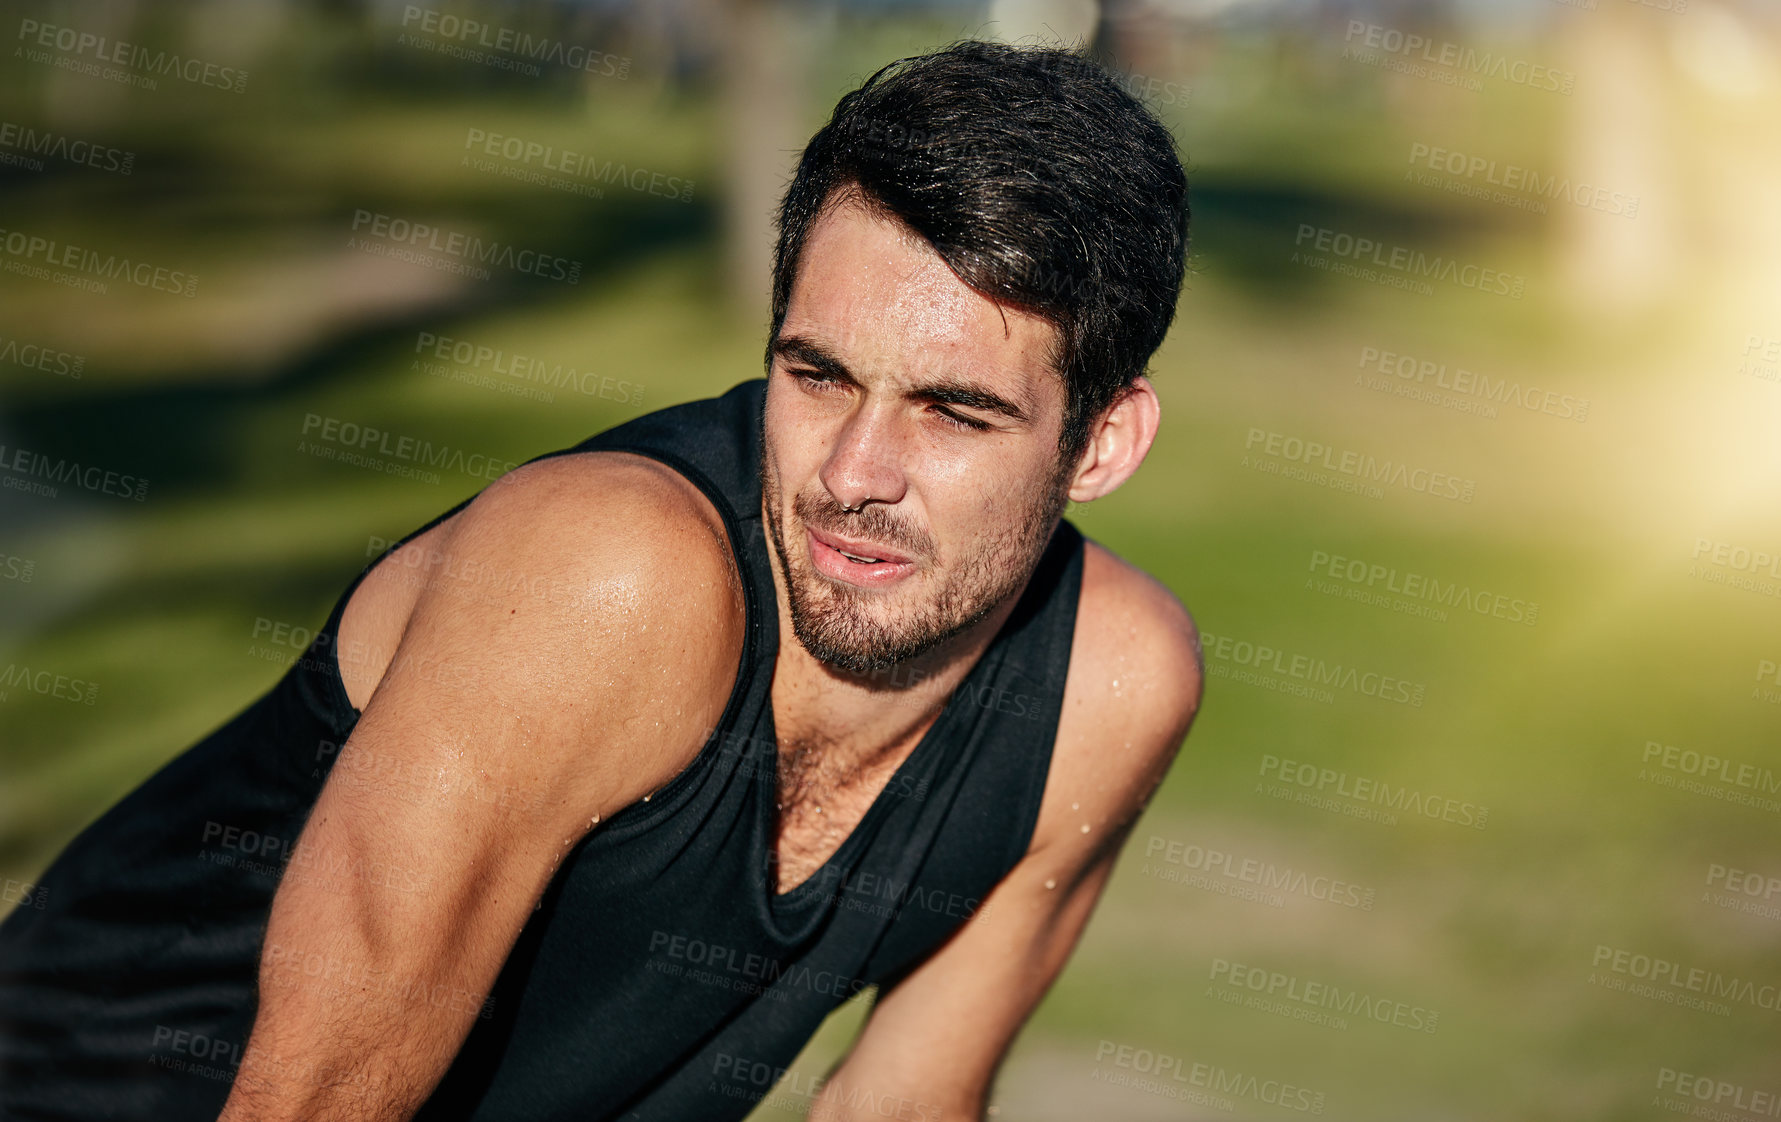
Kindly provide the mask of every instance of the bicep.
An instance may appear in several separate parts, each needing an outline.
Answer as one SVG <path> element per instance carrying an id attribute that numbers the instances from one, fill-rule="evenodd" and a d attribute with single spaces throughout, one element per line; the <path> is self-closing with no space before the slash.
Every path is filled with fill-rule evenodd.
<path id="1" fill-rule="evenodd" d="M 595 823 L 648 793 L 661 772 L 698 747 L 698 735 L 724 703 L 740 644 L 725 608 L 727 560 L 675 515 L 674 499 L 625 485 L 624 468 L 607 468 L 605 497 L 589 500 L 573 465 L 545 463 L 510 472 L 467 507 L 444 543 L 441 562 L 417 598 L 392 657 L 334 765 L 299 844 L 321 868 L 339 868 L 341 858 L 388 861 L 411 891 L 380 892 L 380 914 L 398 922 L 416 911 L 474 917 L 488 910 L 527 911 L 567 848 Z M 662 575 L 671 559 L 696 587 L 665 590 Z"/>
<path id="2" fill-rule="evenodd" d="M 741 644 L 726 599 L 728 561 L 678 519 L 671 501 L 614 488 L 592 506 L 561 491 L 537 492 L 561 481 L 509 476 L 471 503 L 445 542 L 440 574 L 420 593 L 394 653 L 321 789 L 273 902 L 260 964 L 261 1006 L 252 1041 L 271 1060 L 342 1049 L 388 1105 L 410 1099 L 437 1077 L 465 1037 L 516 937 L 568 849 L 601 818 L 639 800 L 698 748 L 699 735 L 720 713 Z M 693 588 L 662 589 L 669 560 Z M 541 577 L 572 595 L 540 598 Z M 479 579 L 492 570 L 514 579 Z"/>

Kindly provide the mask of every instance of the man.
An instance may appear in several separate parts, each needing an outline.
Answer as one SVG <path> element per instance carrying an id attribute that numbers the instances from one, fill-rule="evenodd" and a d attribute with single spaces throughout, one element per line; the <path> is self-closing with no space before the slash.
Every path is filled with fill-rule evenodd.
<path id="1" fill-rule="evenodd" d="M 812 1106 L 817 1118 L 981 1118 L 997 1064 L 1076 943 L 1127 835 L 1190 727 L 1201 695 L 1198 639 L 1188 613 L 1164 586 L 1074 531 L 1061 510 L 1111 493 L 1139 467 L 1158 429 L 1159 401 L 1142 371 L 1172 320 L 1187 248 L 1186 182 L 1167 132 L 1101 70 L 1070 53 L 967 43 L 888 67 L 844 99 L 807 148 L 781 209 L 766 379 L 646 416 L 525 464 L 393 546 L 346 589 L 307 656 L 266 696 L 152 778 L 78 838 L 43 878 L 51 908 L 16 912 L 0 930 L 0 1018 L 6 1023 L 4 1105 L 19 1117 L 330 1119 L 742 1118 L 836 1005 L 876 985 L 871 1018 Z"/>

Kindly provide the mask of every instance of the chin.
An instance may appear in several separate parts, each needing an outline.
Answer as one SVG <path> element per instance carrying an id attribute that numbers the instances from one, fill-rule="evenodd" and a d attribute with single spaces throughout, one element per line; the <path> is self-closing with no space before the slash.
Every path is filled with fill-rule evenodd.
<path id="1" fill-rule="evenodd" d="M 918 658 L 976 625 L 996 606 L 993 601 L 975 608 L 963 609 L 958 597 L 944 592 L 911 606 L 893 602 L 913 599 L 912 590 L 903 590 L 903 595 L 839 588 L 824 575 L 809 571 L 799 594 L 792 597 L 791 612 L 795 634 L 808 653 L 819 661 L 858 676 L 881 672 Z"/>

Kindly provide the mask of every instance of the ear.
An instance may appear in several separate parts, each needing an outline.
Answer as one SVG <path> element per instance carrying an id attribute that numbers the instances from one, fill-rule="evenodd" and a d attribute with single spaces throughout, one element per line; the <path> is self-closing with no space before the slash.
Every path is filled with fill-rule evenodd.
<path id="1" fill-rule="evenodd" d="M 1068 495 L 1071 502 L 1089 502 L 1112 492 L 1136 471 L 1152 445 L 1160 423 L 1160 402 L 1149 379 L 1141 375 L 1104 412 L 1092 428 L 1090 438 L 1078 463 Z"/>

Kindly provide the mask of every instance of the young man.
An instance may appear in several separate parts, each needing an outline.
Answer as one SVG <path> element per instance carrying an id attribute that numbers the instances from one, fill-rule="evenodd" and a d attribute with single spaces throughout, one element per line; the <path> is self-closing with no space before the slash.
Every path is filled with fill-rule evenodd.
<path id="1" fill-rule="evenodd" d="M 870 1021 L 814 1102 L 817 1118 L 980 1118 L 998 1062 L 1075 945 L 1127 835 L 1190 727 L 1200 699 L 1199 643 L 1189 614 L 1164 586 L 1078 533 L 1060 512 L 1113 491 L 1139 467 L 1158 429 L 1159 402 L 1143 371 L 1173 317 L 1187 246 L 1186 183 L 1167 131 L 1100 69 L 1069 53 L 968 43 L 887 67 L 845 98 L 806 150 L 781 212 L 766 376 L 711 399 L 662 410 L 523 465 L 390 548 L 345 590 L 308 655 L 268 694 L 152 778 L 79 837 L 43 877 L 48 908 L 17 910 L 0 930 L 1 1106 L 21 1118 L 272 1119 L 741 1119 L 835 1006 L 875 984 Z"/>

